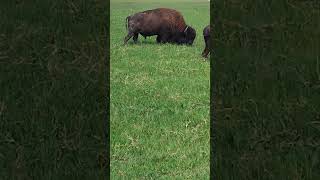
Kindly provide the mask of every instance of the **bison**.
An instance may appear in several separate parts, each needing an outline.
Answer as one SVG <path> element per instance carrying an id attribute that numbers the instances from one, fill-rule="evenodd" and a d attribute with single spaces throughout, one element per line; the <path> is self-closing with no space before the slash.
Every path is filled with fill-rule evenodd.
<path id="1" fill-rule="evenodd" d="M 163 8 L 156 8 L 158 9 L 146 10 L 148 11 L 139 12 L 126 18 L 127 22 L 126 26 L 128 31 L 127 35 L 124 39 L 124 44 L 126 44 L 128 40 L 132 37 L 134 42 L 136 43 L 138 39 L 139 34 L 146 38 L 148 36 L 152 36 L 157 35 L 156 39 L 158 43 L 168 43 L 183 44 L 192 45 L 194 40 L 196 36 L 196 32 L 191 26 L 187 26 L 181 13 L 173 9 Z"/>
<path id="2" fill-rule="evenodd" d="M 202 53 L 202 57 L 207 58 L 209 53 L 210 53 L 210 25 L 209 25 L 205 27 L 203 31 L 203 35 L 205 43 L 205 48 Z"/>

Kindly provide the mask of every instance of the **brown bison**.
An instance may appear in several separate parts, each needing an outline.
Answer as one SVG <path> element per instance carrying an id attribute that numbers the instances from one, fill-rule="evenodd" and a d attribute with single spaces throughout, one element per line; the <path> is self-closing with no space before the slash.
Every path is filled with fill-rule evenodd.
<path id="1" fill-rule="evenodd" d="M 196 36 L 196 31 L 190 26 L 186 25 L 183 17 L 180 12 L 173 9 L 163 8 L 156 8 L 158 9 L 149 10 L 137 13 L 126 18 L 127 22 L 127 27 L 128 33 L 124 40 L 124 44 L 126 44 L 128 40 L 132 37 L 134 42 L 136 43 L 138 39 L 139 33 L 144 37 L 157 35 L 156 39 L 158 43 L 168 43 L 183 44 L 192 45 L 194 40 Z"/>
<path id="2" fill-rule="evenodd" d="M 210 25 L 209 25 L 205 27 L 203 31 L 203 35 L 205 43 L 205 48 L 202 53 L 202 56 L 205 58 L 207 58 L 209 53 L 210 53 Z"/>

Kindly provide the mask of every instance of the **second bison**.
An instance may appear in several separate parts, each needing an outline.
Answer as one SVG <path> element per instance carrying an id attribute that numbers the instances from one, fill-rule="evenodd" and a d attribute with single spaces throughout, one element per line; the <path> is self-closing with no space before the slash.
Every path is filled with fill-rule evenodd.
<path id="1" fill-rule="evenodd" d="M 127 25 L 128 33 L 124 40 L 125 45 L 132 36 L 135 43 L 137 40 L 140 33 L 144 37 L 157 35 L 157 43 L 168 43 L 183 44 L 192 45 L 194 40 L 196 36 L 196 32 L 191 26 L 187 26 L 181 13 L 173 9 L 163 8 L 156 8 L 158 9 L 149 10 L 137 13 L 133 15 L 127 17 Z"/>

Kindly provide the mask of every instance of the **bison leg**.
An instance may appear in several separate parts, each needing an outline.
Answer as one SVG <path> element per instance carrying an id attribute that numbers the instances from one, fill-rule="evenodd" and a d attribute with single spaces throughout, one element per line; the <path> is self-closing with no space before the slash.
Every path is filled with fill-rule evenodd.
<path id="1" fill-rule="evenodd" d="M 161 36 L 159 34 L 156 39 L 157 43 L 160 43 L 161 41 Z"/>
<path id="2" fill-rule="evenodd" d="M 162 36 L 161 34 L 160 41 L 161 43 L 165 43 L 169 42 L 169 35 L 167 34 L 163 34 Z"/>
<path id="3" fill-rule="evenodd" d="M 135 35 L 134 33 L 133 39 L 134 43 L 137 43 L 138 38 L 139 34 L 137 32 Z"/>
<path id="4" fill-rule="evenodd" d="M 142 35 L 144 38 L 145 40 L 147 36 L 146 36 L 142 34 L 139 35 Z"/>
<path id="5" fill-rule="evenodd" d="M 206 46 L 202 53 L 202 57 L 207 58 L 209 53 L 209 48 Z"/>
<path id="6" fill-rule="evenodd" d="M 208 37 L 204 37 L 205 43 L 205 48 L 202 53 L 202 57 L 207 58 L 210 51 L 209 46 L 209 42 L 210 38 Z"/>
<path id="7" fill-rule="evenodd" d="M 129 34 L 124 38 L 124 44 L 126 44 L 129 39 L 135 34 L 131 32 L 127 33 Z"/>

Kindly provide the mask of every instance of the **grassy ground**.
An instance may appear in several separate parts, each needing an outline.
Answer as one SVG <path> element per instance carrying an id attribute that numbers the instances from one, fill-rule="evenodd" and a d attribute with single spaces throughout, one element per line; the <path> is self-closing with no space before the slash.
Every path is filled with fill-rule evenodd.
<path id="1" fill-rule="evenodd" d="M 108 34 L 106 26 L 107 22 L 107 5 L 105 1 L 94 1 L 80 0 L 76 2 L 70 1 L 54 1 L 36 0 L 31 2 L 23 1 L 0 1 L 0 179 L 105 179 L 107 175 L 106 169 L 108 156 L 106 134 L 107 130 L 105 120 L 106 116 L 106 65 Z"/>
<path id="2" fill-rule="evenodd" d="M 202 32 L 203 28 L 209 23 L 209 5 L 207 1 L 184 1 L 180 0 L 168 1 L 112 1 L 111 8 L 111 107 L 111 178 L 118 179 L 178 179 L 209 179 L 209 61 L 205 62 L 201 57 L 201 52 L 204 47 Z M 123 46 L 123 39 L 126 34 L 125 19 L 129 14 L 157 7 L 168 7 L 177 9 L 183 14 L 187 23 L 196 29 L 197 37 L 192 47 L 171 45 L 160 45 L 155 43 L 155 37 L 150 37 L 146 40 L 140 36 L 138 44 L 132 44 L 132 39 L 128 45 Z"/>
<path id="3" fill-rule="evenodd" d="M 319 48 L 320 30 L 319 1 L 254 1 L 250 0 L 236 1 L 215 1 L 214 21 L 215 27 L 214 49 L 216 53 L 212 66 L 213 74 L 212 78 L 214 95 L 213 101 L 215 109 L 213 118 L 214 134 L 213 155 L 214 175 L 215 179 L 273 180 L 277 179 L 288 180 L 313 180 L 320 179 L 320 102 L 320 75 Z"/>

